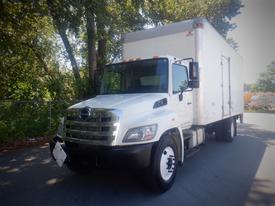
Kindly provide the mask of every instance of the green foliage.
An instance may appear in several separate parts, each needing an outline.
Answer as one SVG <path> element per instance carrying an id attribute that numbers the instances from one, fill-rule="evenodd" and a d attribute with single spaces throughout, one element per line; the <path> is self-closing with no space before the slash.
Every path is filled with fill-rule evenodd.
<path id="1" fill-rule="evenodd" d="M 13 139 L 40 136 L 51 134 L 56 130 L 58 119 L 69 104 L 63 101 L 74 99 L 75 93 L 75 87 L 73 75 L 69 72 L 60 69 L 59 60 L 57 53 L 60 52 L 60 45 L 52 23 L 48 15 L 46 5 L 44 1 L 1 1 L 0 4 L 0 143 Z M 61 103 L 52 104 L 51 119 L 49 115 L 49 103 L 43 100 L 62 100 Z M 34 101 L 25 101 L 27 100 L 36 100 Z"/>
<path id="2" fill-rule="evenodd" d="M 64 98 L 64 89 L 68 95 L 65 99 L 70 95 L 73 97 L 74 93 L 71 89 L 74 83 L 68 74 L 60 74 L 58 60 L 56 54 L 59 49 L 55 32 L 49 17 L 47 15 L 47 10 L 43 1 L 26 1 L 22 2 L 6 1 L 1 1 L 0 14 L 0 89 L 0 100 L 11 99 L 15 100 L 46 99 L 55 99 L 59 96 Z M 71 81 L 65 81 L 68 77 Z"/>
<path id="3" fill-rule="evenodd" d="M 101 2 L 105 2 L 105 9 L 97 10 L 96 15 L 100 14 L 105 17 L 98 23 L 103 24 L 103 27 L 109 28 L 105 36 L 107 40 L 107 55 L 106 53 L 107 60 L 116 60 L 121 58 L 121 34 L 142 29 L 147 25 L 153 25 L 155 26 L 200 17 L 206 17 L 225 38 L 228 32 L 236 27 L 236 25 L 230 22 L 231 18 L 239 14 L 240 12 L 240 8 L 243 6 L 240 0 L 196 0 L 198 1 L 190 0 L 166 0 L 134 1 L 132 0 L 122 1 L 116 0 L 118 1 L 99 1 Z M 236 43 L 231 38 L 230 40 L 229 40 L 233 47 L 237 47 Z"/>
<path id="4" fill-rule="evenodd" d="M 46 78 L 44 78 L 45 87 L 47 91 L 48 96 L 44 95 L 44 99 L 49 100 L 64 100 L 68 101 L 74 99 L 75 99 L 76 84 L 74 84 L 74 78 L 71 72 L 61 72 L 56 70 L 51 72 L 51 75 Z"/>
<path id="5" fill-rule="evenodd" d="M 42 101 L 2 101 L 0 104 L 0 144 L 12 139 L 20 139 L 28 137 L 36 137 L 55 134 L 58 126 L 60 117 L 64 116 L 65 109 L 73 102 L 61 101 L 54 101 L 50 102 Z"/>
<path id="6" fill-rule="evenodd" d="M 9 0 L 0 0 L 0 128 L 0 143 L 8 138 L 31 137 L 50 134 L 55 130 L 59 118 L 71 101 L 79 97 L 87 97 L 91 92 L 91 80 L 93 73 L 89 70 L 92 63 L 96 62 L 97 68 L 102 69 L 104 64 L 121 59 L 122 40 L 121 34 L 142 29 L 148 26 L 154 26 L 197 17 L 206 17 L 222 35 L 226 36 L 227 32 L 236 26 L 228 21 L 238 14 L 242 5 L 240 0 L 125 0 L 36 0 L 17 1 Z M 51 115 L 51 121 L 49 121 L 49 101 L 53 101 Z M 68 70 L 65 63 L 70 60 L 72 70 Z M 89 46 L 88 42 L 92 42 L 92 49 L 88 51 Z M 233 46 L 235 41 L 229 40 Z M 117 80 L 110 81 L 113 85 Z M 89 28 L 93 33 L 87 33 Z"/>
<path id="7" fill-rule="evenodd" d="M 119 91 L 121 86 L 121 74 L 117 72 L 111 71 L 107 72 L 104 76 L 103 80 L 105 84 L 104 86 L 104 90 L 108 92 L 109 93 L 111 93 Z"/>
<path id="8" fill-rule="evenodd" d="M 231 45 L 232 48 L 236 50 L 238 49 L 238 43 L 233 40 L 235 39 L 231 38 L 226 38 L 227 43 L 230 45 Z"/>
<path id="9" fill-rule="evenodd" d="M 253 89 L 254 92 L 275 92 L 275 61 L 273 61 L 269 66 L 268 64 L 267 71 L 265 72 L 260 74 L 260 78 L 258 79 L 254 88 Z"/>
<path id="10" fill-rule="evenodd" d="M 149 19 L 152 24 L 157 25 L 163 24 L 190 19 L 198 17 L 205 17 L 219 32 L 219 33 L 225 37 L 228 31 L 233 29 L 237 26 L 229 22 L 232 18 L 240 13 L 239 9 L 243 6 L 240 0 L 154 0 L 150 1 L 145 1 L 145 13 Z"/>
<path id="11" fill-rule="evenodd" d="M 56 27 L 57 31 L 64 40 L 69 36 L 73 36 L 75 41 L 80 45 L 80 54 L 74 46 L 72 51 L 69 44 L 73 45 L 73 42 L 64 42 L 76 77 L 78 79 L 78 69 L 72 54 L 77 55 L 81 54 L 81 64 L 89 70 L 95 70 L 96 64 L 98 69 L 102 70 L 104 63 L 120 60 L 122 47 L 121 34 L 142 29 L 146 26 L 151 25 L 159 25 L 199 17 L 206 17 L 225 38 L 228 31 L 234 29 L 236 25 L 230 23 L 231 18 L 239 14 L 242 6 L 241 0 L 172 0 L 150 0 L 152 1 L 143 0 L 139 1 L 135 0 L 101 0 L 103 1 L 89 0 L 76 1 L 68 0 L 47 0 L 48 7 Z M 236 48 L 237 44 L 230 38 L 229 43 Z M 93 72 L 89 72 L 88 76 L 90 86 Z M 87 46 L 92 46 L 91 51 Z M 93 65 L 91 62 L 97 62 Z"/>

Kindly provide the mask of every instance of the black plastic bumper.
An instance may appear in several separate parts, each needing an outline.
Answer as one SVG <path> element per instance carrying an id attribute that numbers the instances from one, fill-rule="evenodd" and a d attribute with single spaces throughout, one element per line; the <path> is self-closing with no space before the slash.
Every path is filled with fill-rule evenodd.
<path id="1" fill-rule="evenodd" d="M 81 161 L 89 162 L 90 165 L 94 167 L 105 168 L 105 167 L 126 168 L 145 168 L 150 165 L 153 143 L 145 144 L 130 146 L 117 146 L 113 147 L 101 146 L 95 146 L 65 142 L 62 146 L 68 157 L 66 161 L 70 161 L 71 158 Z M 52 140 L 50 143 L 51 154 L 57 140 Z"/>

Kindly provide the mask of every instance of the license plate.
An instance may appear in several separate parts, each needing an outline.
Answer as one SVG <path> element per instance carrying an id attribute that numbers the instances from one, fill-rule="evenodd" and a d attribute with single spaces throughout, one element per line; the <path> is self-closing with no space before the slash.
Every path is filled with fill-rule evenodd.
<path id="1" fill-rule="evenodd" d="M 58 142 L 56 142 L 55 146 L 52 153 L 59 167 L 62 167 L 63 164 L 66 159 L 67 156 L 62 147 L 60 143 Z"/>

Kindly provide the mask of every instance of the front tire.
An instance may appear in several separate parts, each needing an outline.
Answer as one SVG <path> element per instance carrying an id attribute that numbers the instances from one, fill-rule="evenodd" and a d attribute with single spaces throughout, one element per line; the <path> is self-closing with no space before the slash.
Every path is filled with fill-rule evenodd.
<path id="1" fill-rule="evenodd" d="M 147 179 L 148 182 L 151 188 L 155 191 L 161 193 L 166 191 L 170 189 L 174 182 L 178 167 L 178 158 L 177 147 L 175 142 L 172 138 L 171 136 L 167 135 L 162 137 L 157 145 L 153 154 L 152 155 L 152 159 L 151 164 L 149 168 Z"/>

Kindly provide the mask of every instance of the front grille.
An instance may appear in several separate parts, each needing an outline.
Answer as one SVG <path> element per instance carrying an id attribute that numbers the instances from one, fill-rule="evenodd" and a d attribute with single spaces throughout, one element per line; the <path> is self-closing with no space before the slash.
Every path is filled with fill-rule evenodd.
<path id="1" fill-rule="evenodd" d="M 65 135 L 67 139 L 75 139 L 89 141 L 100 141 L 104 144 L 112 141 L 114 138 L 113 132 L 117 129 L 114 124 L 118 120 L 115 114 L 111 110 L 101 109 L 96 109 L 87 108 L 83 109 L 74 109 L 69 110 L 65 120 Z"/>
<path id="2" fill-rule="evenodd" d="M 66 135 L 67 137 L 75 139 L 91 140 L 105 140 L 105 141 L 109 139 L 109 136 L 99 136 L 93 135 L 92 139 L 91 137 L 90 139 L 88 135 L 83 135 L 80 133 L 75 133 L 67 132 Z"/>

